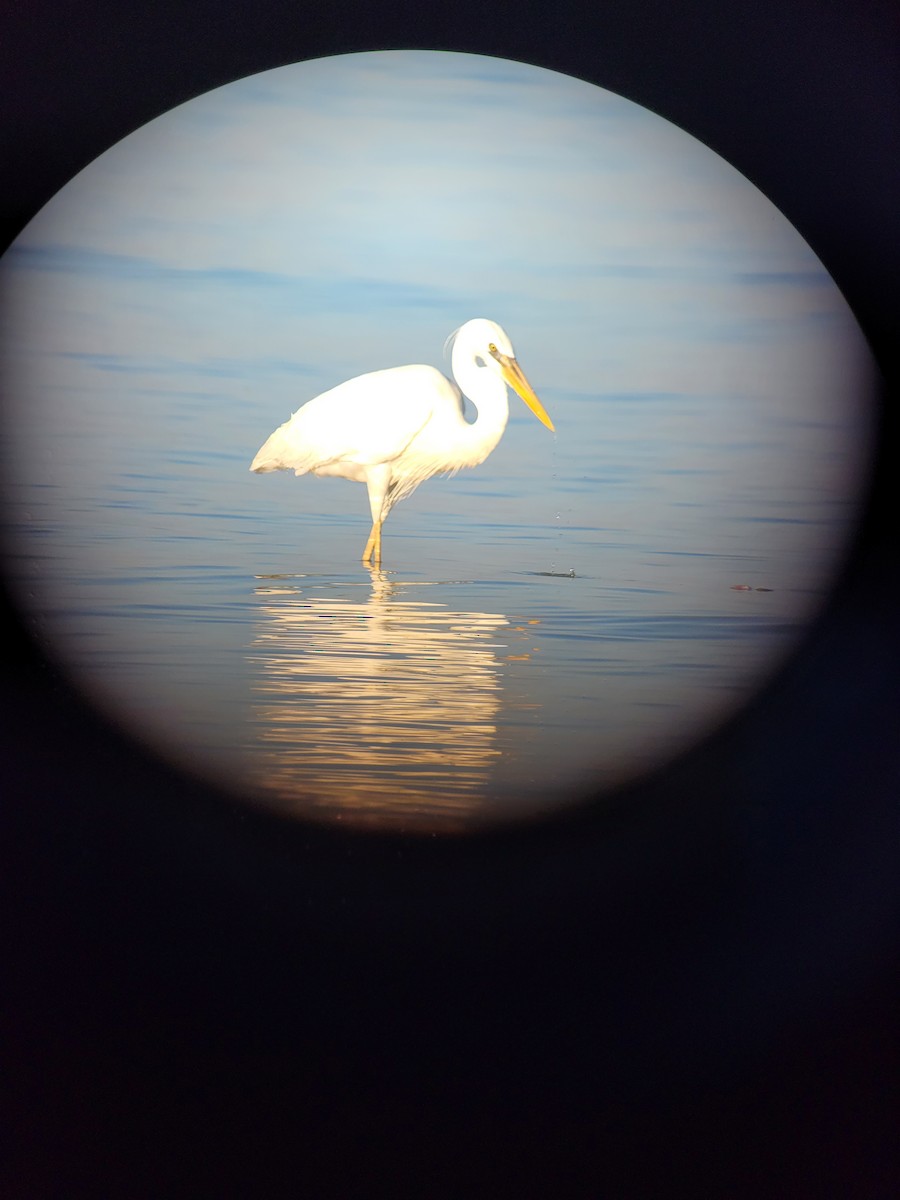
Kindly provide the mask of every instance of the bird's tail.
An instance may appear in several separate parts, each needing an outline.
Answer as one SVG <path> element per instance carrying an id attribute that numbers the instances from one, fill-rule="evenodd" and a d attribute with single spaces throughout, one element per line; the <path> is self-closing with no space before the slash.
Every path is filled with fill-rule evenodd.
<path id="1" fill-rule="evenodd" d="M 288 468 L 289 464 L 285 460 L 287 456 L 280 428 L 272 434 L 256 454 L 250 466 L 251 472 L 262 473 L 275 471 Z"/>
<path id="2" fill-rule="evenodd" d="M 276 459 L 278 458 L 269 451 L 269 441 L 258 451 L 250 466 L 250 471 L 257 473 L 261 473 L 270 472 L 281 468 L 281 463 Z"/>
<path id="3" fill-rule="evenodd" d="M 303 474 L 311 469 L 316 460 L 314 455 L 297 446 L 295 438 L 291 438 L 287 432 L 290 421 L 274 431 L 257 453 L 250 466 L 251 472 L 264 473 L 282 470 L 293 470 L 298 475 Z"/>
<path id="4" fill-rule="evenodd" d="M 271 459 L 266 459 L 262 457 L 261 453 L 258 453 L 251 464 L 250 471 L 257 473 L 264 473 L 274 471 L 280 469 L 280 465 Z"/>

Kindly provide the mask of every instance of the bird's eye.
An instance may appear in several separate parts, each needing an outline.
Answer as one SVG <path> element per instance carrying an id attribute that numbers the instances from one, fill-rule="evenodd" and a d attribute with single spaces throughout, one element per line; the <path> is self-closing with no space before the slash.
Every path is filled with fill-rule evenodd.
<path id="1" fill-rule="evenodd" d="M 497 348 L 494 343 L 490 343 L 488 347 L 489 351 L 492 355 L 497 355 Z"/>

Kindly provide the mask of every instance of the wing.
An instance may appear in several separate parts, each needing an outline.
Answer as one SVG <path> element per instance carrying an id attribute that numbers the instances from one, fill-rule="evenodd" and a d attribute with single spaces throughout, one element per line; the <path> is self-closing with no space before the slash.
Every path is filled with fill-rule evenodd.
<path id="1" fill-rule="evenodd" d="M 369 466 L 390 462 L 397 458 L 438 413 L 444 413 L 451 407 L 461 414 L 461 399 L 458 389 L 435 368 L 423 365 L 413 365 L 373 372 L 354 378 L 312 399 L 271 435 L 256 455 L 250 469 L 257 472 L 290 469 L 300 474 L 334 463 L 345 462 Z"/>

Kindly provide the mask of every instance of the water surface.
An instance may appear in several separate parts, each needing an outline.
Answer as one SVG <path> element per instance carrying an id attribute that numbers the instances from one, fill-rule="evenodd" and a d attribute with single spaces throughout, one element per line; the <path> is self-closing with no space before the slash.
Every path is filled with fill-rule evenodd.
<path id="1" fill-rule="evenodd" d="M 683 133 L 615 96 L 541 70 L 464 55 L 355 55 L 271 72 L 193 101 L 135 134 L 82 172 L 30 225 L 2 263 L 4 385 L 10 401 L 3 443 L 9 579 L 36 630 L 94 700 L 158 749 L 257 801 L 301 817 L 423 832 L 453 831 L 542 809 L 662 763 L 740 707 L 772 673 L 824 600 L 855 520 L 868 447 L 870 360 L 841 295 L 800 237 L 749 183 Z M 270 432 L 309 397 L 359 372 L 419 360 L 440 366 L 445 336 L 472 315 L 500 321 L 558 430 L 551 436 L 515 398 L 505 439 L 480 469 L 427 483 L 386 522 L 382 571 L 358 562 L 369 529 L 365 489 L 341 480 L 250 475 L 249 461 Z M 490 112 L 494 138 L 473 142 L 471 128 Z"/>

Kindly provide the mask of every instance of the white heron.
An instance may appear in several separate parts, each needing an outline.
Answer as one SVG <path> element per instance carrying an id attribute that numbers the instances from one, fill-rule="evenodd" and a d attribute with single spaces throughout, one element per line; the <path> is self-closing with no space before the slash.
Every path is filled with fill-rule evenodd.
<path id="1" fill-rule="evenodd" d="M 367 373 L 349 380 L 307 402 L 268 438 L 249 467 L 257 473 L 292 469 L 296 475 L 338 476 L 367 484 L 373 527 L 363 554 L 363 563 L 381 564 L 381 527 L 394 504 L 411 494 L 424 479 L 481 464 L 498 444 L 508 421 L 507 385 L 513 388 L 542 423 L 553 432 L 553 424 L 517 362 L 510 339 L 501 327 L 488 319 L 473 319 L 462 325 L 447 341 L 452 344 L 451 368 L 458 387 L 436 369 L 427 365 L 408 365 Z M 463 393 L 477 406 L 477 419 L 471 424 L 464 419 Z"/>

